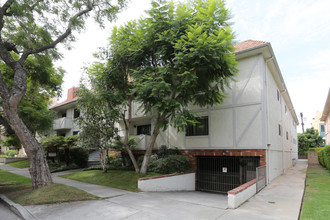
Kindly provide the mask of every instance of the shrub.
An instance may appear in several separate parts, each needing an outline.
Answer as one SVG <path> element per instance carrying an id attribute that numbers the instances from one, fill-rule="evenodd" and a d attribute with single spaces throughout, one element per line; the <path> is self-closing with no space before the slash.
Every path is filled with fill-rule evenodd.
<path id="1" fill-rule="evenodd" d="M 187 157 L 182 155 L 169 155 L 169 156 L 162 158 L 157 159 L 153 161 L 151 159 L 149 169 L 151 170 L 150 171 L 162 174 L 167 174 L 179 172 L 184 172 L 188 170 L 189 170 L 189 161 Z"/>
<path id="2" fill-rule="evenodd" d="M 179 152 L 178 148 L 168 148 L 167 146 L 163 145 L 162 145 L 158 151 L 157 154 L 158 158 L 164 158 L 170 155 L 181 155 L 180 150 Z"/>
<path id="3" fill-rule="evenodd" d="M 114 169 L 118 168 L 118 169 L 122 167 L 122 157 L 120 153 L 111 153 L 113 154 L 109 154 L 109 164 L 112 169 Z"/>
<path id="4" fill-rule="evenodd" d="M 13 156 L 18 155 L 18 151 L 16 150 L 7 150 L 6 152 L 5 150 L 5 155 L 7 155 L 9 157 L 15 157 Z"/>
<path id="5" fill-rule="evenodd" d="M 78 167 L 83 168 L 87 166 L 88 162 L 88 158 L 89 156 L 87 150 L 83 148 L 79 147 L 72 147 L 74 148 L 70 148 L 69 154 L 70 156 L 71 162 L 76 164 Z"/>
<path id="6" fill-rule="evenodd" d="M 330 170 L 330 145 L 328 145 L 322 148 L 322 149 L 318 151 L 318 158 L 319 162 L 321 165 L 329 170 Z"/>

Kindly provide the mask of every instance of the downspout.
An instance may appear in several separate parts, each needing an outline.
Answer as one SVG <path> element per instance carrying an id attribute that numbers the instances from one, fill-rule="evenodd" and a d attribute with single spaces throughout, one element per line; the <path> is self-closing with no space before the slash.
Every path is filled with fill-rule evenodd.
<path id="1" fill-rule="evenodd" d="M 268 78 L 267 69 L 267 65 L 269 61 L 273 60 L 273 56 L 272 56 L 266 60 L 265 63 L 265 72 L 264 70 L 265 78 L 265 85 L 266 91 L 265 89 L 266 95 L 265 103 L 266 107 L 266 138 L 267 136 L 266 143 L 267 143 L 266 150 L 266 154 L 267 160 L 266 159 L 267 176 L 266 174 L 267 181 L 267 185 L 269 184 L 270 180 L 270 152 L 271 142 L 269 132 L 269 111 L 268 92 Z"/>

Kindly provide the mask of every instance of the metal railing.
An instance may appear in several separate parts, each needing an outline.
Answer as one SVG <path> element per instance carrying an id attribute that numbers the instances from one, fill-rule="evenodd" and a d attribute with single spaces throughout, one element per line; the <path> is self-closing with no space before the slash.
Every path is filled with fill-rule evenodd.
<path id="1" fill-rule="evenodd" d="M 266 166 L 260 166 L 256 168 L 256 192 L 258 192 L 266 186 Z"/>

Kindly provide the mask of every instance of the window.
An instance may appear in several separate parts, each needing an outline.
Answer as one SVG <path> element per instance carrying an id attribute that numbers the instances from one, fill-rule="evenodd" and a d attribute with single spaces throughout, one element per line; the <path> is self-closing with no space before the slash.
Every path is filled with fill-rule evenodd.
<path id="1" fill-rule="evenodd" d="M 288 132 L 286 132 L 286 139 L 288 140 L 289 139 L 288 136 Z"/>
<path id="2" fill-rule="evenodd" d="M 151 124 L 146 124 L 148 125 L 138 125 L 137 128 L 137 135 L 151 135 Z"/>
<path id="3" fill-rule="evenodd" d="M 279 136 L 282 136 L 282 127 L 279 123 L 278 127 L 279 131 Z"/>
<path id="4" fill-rule="evenodd" d="M 278 99 L 279 103 L 281 98 L 279 90 L 277 90 L 277 101 Z"/>
<path id="5" fill-rule="evenodd" d="M 78 109 L 74 109 L 74 118 L 78 118 L 80 115 L 80 111 Z"/>
<path id="6" fill-rule="evenodd" d="M 287 106 L 285 104 L 285 113 L 287 113 Z"/>
<path id="7" fill-rule="evenodd" d="M 66 117 L 66 112 L 65 112 L 61 114 L 62 118 L 65 117 Z"/>
<path id="8" fill-rule="evenodd" d="M 73 131 L 73 135 L 78 135 L 79 133 L 79 131 Z"/>
<path id="9" fill-rule="evenodd" d="M 186 136 L 197 136 L 208 135 L 209 131 L 208 130 L 208 116 L 203 116 L 205 117 L 200 117 L 196 119 L 198 122 L 197 124 L 188 126 L 186 129 Z"/>
<path id="10" fill-rule="evenodd" d="M 324 125 L 320 125 L 320 130 L 321 132 L 325 132 L 325 128 Z"/>

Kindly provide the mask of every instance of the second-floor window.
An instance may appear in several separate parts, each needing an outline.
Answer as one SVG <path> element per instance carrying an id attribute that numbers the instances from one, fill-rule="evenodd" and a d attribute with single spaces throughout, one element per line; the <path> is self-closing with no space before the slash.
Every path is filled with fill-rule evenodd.
<path id="1" fill-rule="evenodd" d="M 80 111 L 78 109 L 74 109 L 74 118 L 78 118 L 80 115 Z"/>
<path id="2" fill-rule="evenodd" d="M 208 116 L 203 116 L 205 117 L 200 117 L 196 119 L 199 123 L 195 124 L 196 125 L 191 125 L 186 128 L 186 136 L 202 136 L 207 135 L 209 134 L 208 121 Z"/>
<path id="3" fill-rule="evenodd" d="M 151 135 L 151 124 L 146 124 L 148 125 L 137 125 L 137 135 Z"/>
<path id="4" fill-rule="evenodd" d="M 324 125 L 320 125 L 320 130 L 321 132 L 325 132 L 325 128 Z"/>

